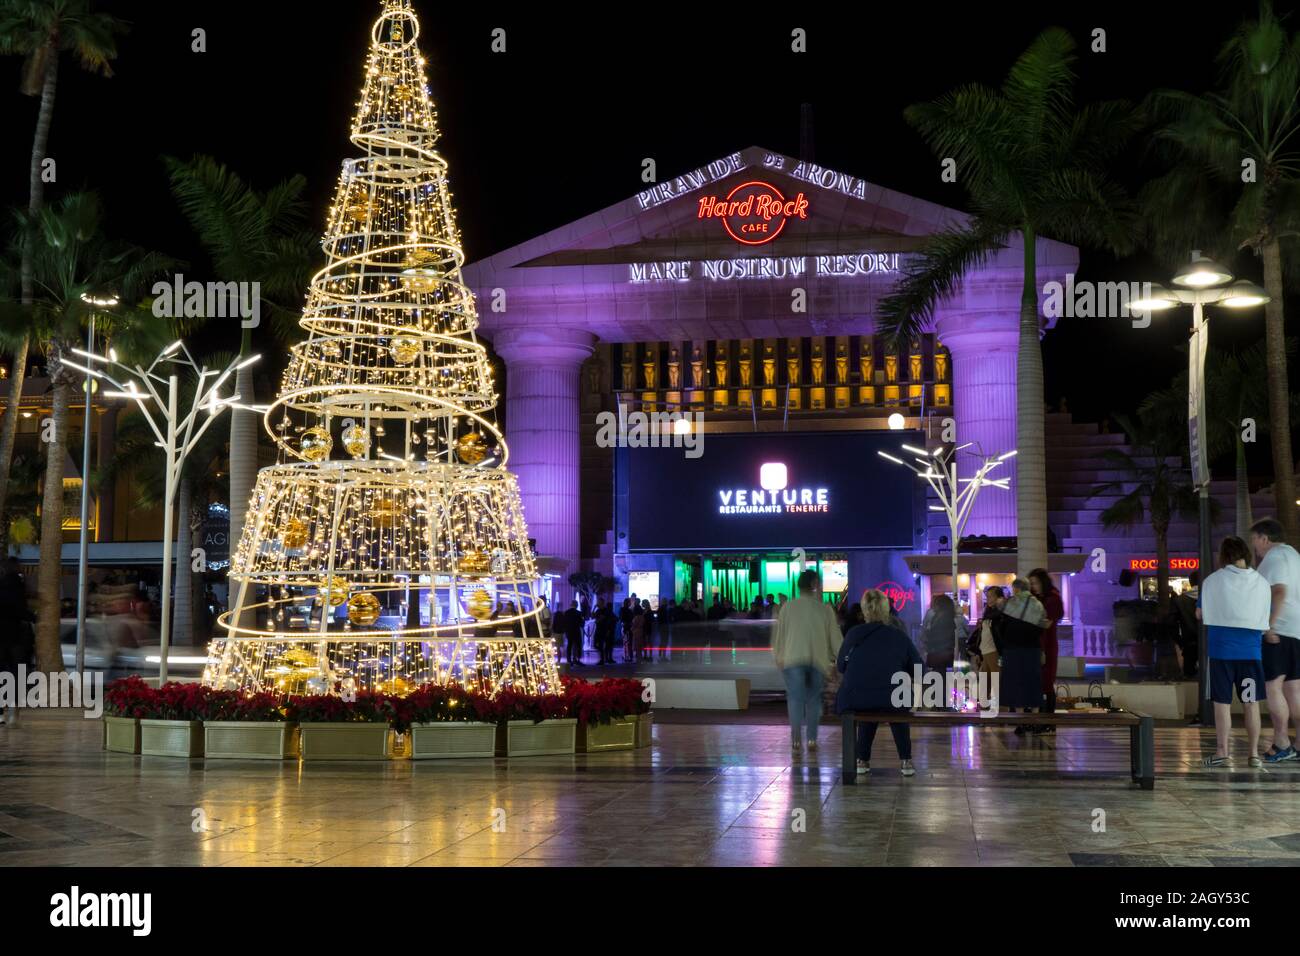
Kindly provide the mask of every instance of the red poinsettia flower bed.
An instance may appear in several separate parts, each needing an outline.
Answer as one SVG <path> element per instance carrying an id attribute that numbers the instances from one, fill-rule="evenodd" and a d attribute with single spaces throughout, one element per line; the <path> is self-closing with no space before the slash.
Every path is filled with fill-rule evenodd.
<path id="1" fill-rule="evenodd" d="M 643 698 L 643 685 L 638 680 L 610 678 L 593 683 L 565 676 L 562 694 L 530 694 L 506 688 L 493 697 L 455 685 L 425 684 L 405 697 L 362 691 L 351 700 L 331 695 L 288 697 L 270 693 L 250 694 L 210 688 L 198 683 L 170 683 L 155 689 L 137 675 L 110 683 L 105 694 L 105 711 L 111 716 L 152 719 L 329 722 L 387 722 L 402 734 L 413 724 L 452 721 L 474 721 L 496 723 L 524 720 L 535 722 L 572 716 L 586 724 L 607 723 L 614 719 L 647 712 L 651 707 Z"/>
<path id="2" fill-rule="evenodd" d="M 397 702 L 393 726 L 399 733 L 406 733 L 412 724 L 443 722 L 482 722 L 495 723 L 497 719 L 496 702 L 483 693 L 469 690 L 458 685 L 425 684 Z"/>
<path id="3" fill-rule="evenodd" d="M 558 694 L 529 694 L 508 688 L 498 692 L 492 702 L 495 718 L 498 723 L 504 723 L 508 721 L 531 721 L 535 723 L 550 719 L 558 719 L 570 716 L 567 698 Z"/>
<path id="4" fill-rule="evenodd" d="M 569 715 L 588 725 L 608 723 L 616 719 L 647 712 L 650 706 L 643 698 L 644 687 L 639 680 L 620 678 L 608 678 L 594 683 L 565 676 L 562 680 Z"/>
<path id="5" fill-rule="evenodd" d="M 288 719 L 300 722 L 380 722 L 391 723 L 396 717 L 401 698 L 386 694 L 360 690 L 351 700 L 330 695 L 308 696 L 296 696 L 289 698 L 287 713 Z"/>
<path id="6" fill-rule="evenodd" d="M 105 693 L 105 708 L 108 715 L 147 719 L 198 721 L 219 719 L 219 714 L 233 705 L 238 695 L 227 691 L 215 691 L 200 684 L 170 682 L 158 688 L 150 687 L 141 677 L 133 676 L 110 684 Z"/>

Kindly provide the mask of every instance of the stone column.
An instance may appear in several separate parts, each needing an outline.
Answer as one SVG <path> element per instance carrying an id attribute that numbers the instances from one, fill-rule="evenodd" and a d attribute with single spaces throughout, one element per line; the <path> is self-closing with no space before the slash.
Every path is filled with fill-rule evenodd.
<path id="1" fill-rule="evenodd" d="M 510 453 L 507 468 L 518 476 L 525 518 L 539 554 L 568 561 L 566 576 L 580 568 L 580 366 L 594 352 L 595 336 L 583 330 L 566 328 L 522 327 L 501 330 L 493 337 L 493 348 L 507 365 L 506 440 Z"/>
<path id="2" fill-rule="evenodd" d="M 1018 314 L 982 312 L 940 316 L 935 332 L 950 352 L 952 365 L 953 401 L 957 443 L 973 442 L 987 454 L 1000 454 L 1016 447 Z M 989 487 L 981 490 L 965 528 L 965 535 L 1015 536 L 1016 532 L 1016 458 L 1012 458 L 995 470 L 992 476 L 1012 478 L 1008 492 Z M 959 476 L 969 476 L 977 469 L 974 446 L 958 454 Z"/>

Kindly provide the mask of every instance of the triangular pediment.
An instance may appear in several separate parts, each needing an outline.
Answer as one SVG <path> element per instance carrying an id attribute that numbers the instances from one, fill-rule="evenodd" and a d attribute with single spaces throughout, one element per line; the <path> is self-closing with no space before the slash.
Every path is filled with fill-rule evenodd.
<path id="1" fill-rule="evenodd" d="M 480 271 L 497 273 L 505 269 L 573 265 L 591 265 L 753 253 L 792 255 L 845 252 L 869 249 L 881 252 L 909 252 L 927 236 L 966 219 L 963 213 L 872 184 L 862 178 L 753 146 L 655 184 L 621 202 L 466 267 L 471 286 Z M 728 234 L 719 219 L 699 218 L 701 197 L 724 198 L 739 185 L 751 181 L 767 182 L 790 200 L 801 194 L 807 201 L 807 218 L 788 218 L 779 237 L 763 245 L 747 246 Z"/>

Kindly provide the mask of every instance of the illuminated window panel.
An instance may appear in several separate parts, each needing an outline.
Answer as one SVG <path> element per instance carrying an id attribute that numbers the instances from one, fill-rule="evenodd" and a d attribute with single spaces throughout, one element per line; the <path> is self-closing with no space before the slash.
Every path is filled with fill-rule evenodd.
<path id="1" fill-rule="evenodd" d="M 916 406 L 922 405 L 923 399 L 924 385 L 910 385 L 908 388 L 908 394 L 909 404 Z"/>
<path id="2" fill-rule="evenodd" d="M 811 394 L 811 408 L 815 410 L 823 410 L 826 406 L 826 388 L 814 388 L 810 390 Z"/>
<path id="3" fill-rule="evenodd" d="M 796 410 L 802 408 L 802 390 L 797 388 L 791 388 L 789 391 L 789 407 Z"/>
<path id="4" fill-rule="evenodd" d="M 871 406 L 876 405 L 876 390 L 874 386 L 859 386 L 859 402 L 864 405 Z"/>
<path id="5" fill-rule="evenodd" d="M 849 407 L 850 403 L 850 390 L 846 387 L 837 387 L 835 390 L 835 407 L 838 409 L 844 409 Z"/>
<path id="6" fill-rule="evenodd" d="M 951 386 L 947 384 L 937 384 L 934 390 L 935 402 L 936 406 L 951 407 Z"/>
<path id="7" fill-rule="evenodd" d="M 900 397 L 900 390 L 898 386 L 884 386 L 883 392 L 885 405 L 895 405 L 899 403 Z"/>
<path id="8" fill-rule="evenodd" d="M 761 404 L 763 408 L 777 408 L 777 393 L 776 389 L 761 389 Z"/>

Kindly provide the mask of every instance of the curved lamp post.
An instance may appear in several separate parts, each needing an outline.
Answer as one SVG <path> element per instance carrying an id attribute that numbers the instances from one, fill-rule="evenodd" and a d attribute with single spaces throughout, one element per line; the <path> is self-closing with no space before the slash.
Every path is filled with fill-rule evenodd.
<path id="1" fill-rule="evenodd" d="M 1267 304 L 1271 298 L 1264 289 L 1246 280 L 1236 280 L 1226 267 L 1194 250 L 1189 261 L 1171 279 L 1172 289 L 1152 283 L 1150 295 L 1129 303 L 1130 310 L 1161 311 L 1184 305 L 1193 306 L 1193 323 L 1189 353 L 1189 448 L 1193 481 L 1199 497 L 1199 566 L 1202 580 L 1213 568 L 1210 535 L 1209 485 L 1210 481 L 1205 445 L 1206 414 L 1205 395 L 1205 359 L 1208 346 L 1208 326 L 1203 308 L 1208 305 L 1237 309 L 1251 308 Z M 1200 624 L 1200 718 L 1203 726 L 1212 723 L 1208 676 L 1208 643 L 1204 624 Z"/>
<path id="2" fill-rule="evenodd" d="M 105 398 L 123 398 L 135 401 L 166 455 L 163 546 L 161 632 L 160 685 L 167 682 L 171 617 L 174 532 L 173 507 L 185 458 L 221 412 L 227 408 L 236 407 L 257 411 L 265 409 L 239 404 L 239 394 L 220 399 L 217 392 L 232 373 L 257 361 L 261 356 L 254 355 L 241 361 L 236 357 L 221 373 L 201 367 L 179 340 L 164 348 L 147 368 L 139 364 L 129 366 L 119 361 L 111 348 L 106 358 L 87 350 L 71 350 L 92 364 L 117 369 L 126 380 L 124 384 L 100 369 L 63 362 L 89 376 L 104 379 L 118 390 L 104 393 Z M 198 378 L 189 412 L 181 418 L 178 409 L 178 376 L 172 369 L 166 377 L 154 371 L 161 363 L 190 367 Z"/>

